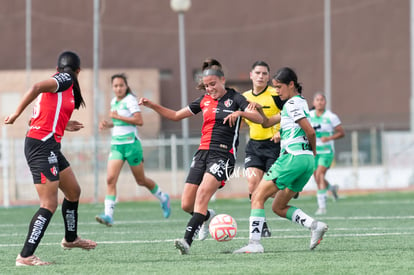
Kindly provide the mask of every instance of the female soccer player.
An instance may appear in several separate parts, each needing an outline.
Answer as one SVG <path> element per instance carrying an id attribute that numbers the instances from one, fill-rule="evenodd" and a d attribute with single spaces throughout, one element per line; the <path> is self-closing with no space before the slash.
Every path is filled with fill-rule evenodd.
<path id="1" fill-rule="evenodd" d="M 317 192 L 317 197 L 318 209 L 315 214 L 318 215 L 322 215 L 326 214 L 326 209 L 327 191 L 330 190 L 335 200 L 338 198 L 337 192 L 338 186 L 336 185 L 330 185 L 325 176 L 333 161 L 334 157 L 334 140 L 341 138 L 345 136 L 345 132 L 337 115 L 326 109 L 326 99 L 324 94 L 320 93 L 315 93 L 313 100 L 314 109 L 310 111 L 310 116 L 312 125 L 316 133 L 316 150 L 314 178 L 317 184 L 318 191 Z"/>
<path id="2" fill-rule="evenodd" d="M 169 195 L 162 192 L 160 187 L 151 179 L 145 176 L 143 158 L 143 150 L 138 135 L 137 126 L 143 126 L 143 121 L 137 99 L 128 85 L 126 76 L 123 74 L 114 74 L 111 79 L 112 86 L 115 96 L 111 102 L 111 110 L 109 114 L 111 121 L 103 120 L 100 124 L 100 130 L 112 128 L 111 150 L 107 166 L 107 192 L 106 192 L 104 213 L 96 216 L 98 222 L 109 226 L 113 226 L 113 216 L 116 199 L 116 184 L 124 162 L 127 161 L 134 177 L 138 185 L 146 187 L 151 193 L 159 199 L 163 213 L 164 218 L 169 218 L 171 211 Z"/>
<path id="3" fill-rule="evenodd" d="M 280 122 L 281 128 L 280 132 L 281 138 L 281 155 L 272 166 L 259 184 L 252 196 L 251 209 L 251 215 L 249 221 L 249 244 L 241 249 L 234 251 L 234 253 L 263 253 L 264 249 L 260 242 L 263 225 L 265 219 L 264 206 L 265 201 L 271 196 L 276 193 L 272 206 L 272 210 L 278 215 L 311 230 L 311 236 L 310 249 L 312 250 L 318 245 L 328 228 L 327 224 L 315 220 L 300 209 L 296 207 L 288 205 L 289 201 L 299 192 L 303 189 L 313 172 L 314 164 L 314 155 L 316 155 L 316 137 L 315 132 L 309 121 L 309 110 L 306 101 L 301 95 L 302 87 L 298 82 L 296 73 L 290 68 L 285 67 L 278 70 L 272 81 L 273 84 L 282 100 L 287 100 L 283 107 L 281 114 L 267 118 L 262 111 L 261 113 L 264 120 L 263 126 L 268 127 L 276 123 Z M 260 106 L 256 107 L 261 110 Z"/>
<path id="4" fill-rule="evenodd" d="M 40 200 L 40 207 L 31 220 L 26 240 L 23 248 L 16 259 L 16 266 L 48 265 L 52 262 L 41 261 L 34 253 L 41 240 L 58 205 L 58 188 L 62 191 L 65 197 L 62 204 L 62 213 L 65 226 L 65 236 L 60 244 L 64 249 L 79 248 L 88 250 L 96 248 L 96 242 L 81 238 L 77 235 L 78 213 L 78 206 L 81 190 L 69 163 L 61 151 L 61 140 L 65 131 L 77 131 L 84 127 L 81 123 L 69 120 L 74 109 L 79 109 L 84 103 L 78 81 L 78 75 L 80 71 L 80 60 L 77 54 L 67 51 L 59 55 L 57 66 L 57 73 L 48 79 L 34 84 L 23 97 L 14 113 L 5 118 L 5 124 L 12 124 L 32 101 L 37 99 L 30 122 L 30 126 L 25 138 L 25 156 L 33 177 L 34 184 Z"/>
<path id="5" fill-rule="evenodd" d="M 178 121 L 189 117 L 201 112 L 203 116 L 202 134 L 200 145 L 194 156 L 182 195 L 181 208 L 192 215 L 186 227 L 184 238 L 175 240 L 175 245 L 181 254 L 188 254 L 194 238 L 198 233 L 200 241 L 208 236 L 208 224 L 215 212 L 208 209 L 208 203 L 213 195 L 234 170 L 235 156 L 238 144 L 238 134 L 241 116 L 257 123 L 262 123 L 261 115 L 255 110 L 245 111 L 249 104 L 245 98 L 234 90 L 225 87 L 225 78 L 219 62 L 211 58 L 202 65 L 202 81 L 199 86 L 206 93 L 179 111 L 172 110 L 150 101 L 145 98 L 140 99 L 140 103 L 152 109 L 162 116 L 173 121 Z"/>

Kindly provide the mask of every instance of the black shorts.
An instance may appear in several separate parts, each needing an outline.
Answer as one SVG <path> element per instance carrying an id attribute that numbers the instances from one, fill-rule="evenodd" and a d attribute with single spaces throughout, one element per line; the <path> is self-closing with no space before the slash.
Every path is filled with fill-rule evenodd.
<path id="1" fill-rule="evenodd" d="M 265 172 L 269 169 L 279 156 L 280 152 L 280 143 L 276 143 L 270 140 L 249 140 L 249 141 L 246 147 L 245 168 L 253 167 L 261 170 Z"/>
<path id="2" fill-rule="evenodd" d="M 31 172 L 33 177 L 34 184 L 45 183 L 47 178 L 50 181 L 59 181 L 59 172 L 65 169 L 71 165 L 69 163 L 63 155 L 60 150 L 61 144 L 55 141 L 53 137 L 45 141 L 40 140 L 28 137 L 26 137 L 25 142 L 25 146 L 24 150 L 26 159 Z"/>
<path id="3" fill-rule="evenodd" d="M 217 180 L 221 182 L 223 187 L 226 180 L 230 177 L 234 170 L 235 160 L 234 155 L 228 152 L 223 152 L 211 150 L 198 150 L 194 156 L 191 165 L 189 173 L 185 182 L 188 183 L 199 185 L 202 181 L 204 174 L 208 173 L 214 176 Z"/>

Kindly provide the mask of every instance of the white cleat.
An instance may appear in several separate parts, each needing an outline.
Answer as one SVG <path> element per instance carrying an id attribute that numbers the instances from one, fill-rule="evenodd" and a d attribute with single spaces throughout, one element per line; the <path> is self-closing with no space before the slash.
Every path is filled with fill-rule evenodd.
<path id="1" fill-rule="evenodd" d="M 190 247 L 188 243 L 183 239 L 176 239 L 175 242 L 175 247 L 179 250 L 181 255 L 184 255 L 189 254 Z"/>
<path id="2" fill-rule="evenodd" d="M 310 250 L 312 250 L 317 247 L 316 246 L 320 244 L 321 240 L 322 240 L 324 235 L 327 231 L 328 229 L 328 225 L 322 222 L 314 220 L 311 226 L 311 233 Z"/>
<path id="3" fill-rule="evenodd" d="M 248 245 L 241 248 L 237 250 L 233 251 L 233 254 L 250 253 L 264 253 L 264 249 L 262 245 L 258 242 L 250 242 Z"/>
<path id="4" fill-rule="evenodd" d="M 203 223 L 199 231 L 198 235 L 198 239 L 201 241 L 205 240 L 209 235 L 209 225 L 211 220 L 216 214 L 214 210 L 212 209 L 208 209 L 210 216 L 208 220 Z"/>

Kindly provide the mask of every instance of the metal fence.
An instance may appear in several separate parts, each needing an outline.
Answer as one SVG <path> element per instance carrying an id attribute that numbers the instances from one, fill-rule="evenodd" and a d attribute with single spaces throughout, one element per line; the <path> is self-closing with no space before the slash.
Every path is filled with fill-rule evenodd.
<path id="1" fill-rule="evenodd" d="M 183 140 L 173 135 L 167 137 L 161 136 L 160 138 L 142 141 L 144 149 L 144 162 L 146 174 L 158 182 L 171 194 L 178 197 L 182 188 L 188 168 L 183 166 L 183 143 L 189 144 L 191 155 L 196 151 L 199 143 L 199 137 Z M 378 127 L 373 127 L 369 129 L 355 130 L 346 130 L 346 137 L 335 142 L 336 153 L 334 168 L 344 168 L 357 169 L 376 166 L 387 168 L 393 157 L 399 158 L 403 157 L 407 158 L 405 152 L 392 152 L 386 147 L 396 137 L 386 138 L 387 134 Z M 82 187 L 82 197 L 90 201 L 102 200 L 105 193 L 106 179 L 106 166 L 110 145 L 109 137 L 98 139 L 98 156 L 94 156 L 95 139 L 91 138 L 67 138 L 62 141 L 62 151 L 69 161 Z M 2 174 L 0 191 L 2 195 L 0 199 L 3 205 L 26 203 L 38 199 L 32 184 L 32 178 L 23 153 L 24 138 L 18 139 L 8 139 L 4 133 L 1 142 L 0 162 Z M 118 195 L 127 199 L 144 197 L 148 194 L 134 186 L 134 180 L 127 165 L 125 165 L 118 182 Z M 240 138 L 239 152 L 237 158 L 237 166 L 243 169 L 244 157 L 244 148 L 248 139 L 247 135 L 244 131 Z M 402 135 L 410 137 L 405 143 L 405 147 L 410 147 L 413 142 L 410 134 Z M 408 151 L 410 159 L 414 154 Z M 93 178 L 98 174 L 99 179 Z M 98 181 L 98 185 L 93 183 Z M 95 173 L 96 168 L 99 172 Z"/>

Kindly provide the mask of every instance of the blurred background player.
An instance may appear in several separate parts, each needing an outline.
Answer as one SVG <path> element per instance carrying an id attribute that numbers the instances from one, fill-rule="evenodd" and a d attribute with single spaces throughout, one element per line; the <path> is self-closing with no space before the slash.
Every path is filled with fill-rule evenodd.
<path id="1" fill-rule="evenodd" d="M 292 69 L 285 67 L 278 70 L 272 81 L 281 99 L 287 101 L 284 105 L 281 113 L 269 118 L 261 112 L 263 119 L 263 127 L 269 127 L 280 121 L 281 149 L 281 154 L 263 178 L 252 195 L 251 212 L 249 220 L 249 244 L 232 253 L 263 253 L 264 249 L 260 242 L 265 219 L 264 206 L 266 200 L 274 194 L 276 194 L 272 204 L 272 210 L 278 215 L 311 230 L 310 250 L 313 250 L 320 242 L 328 227 L 325 223 L 315 220 L 297 207 L 289 205 L 289 201 L 306 185 L 314 170 L 314 155 L 316 155 L 316 135 L 309 120 L 309 109 L 306 101 L 302 96 L 302 87 L 298 82 L 296 73 Z M 261 110 L 260 105 L 257 110 Z"/>
<path id="2" fill-rule="evenodd" d="M 327 172 L 331 165 L 334 159 L 334 140 L 344 137 L 345 133 L 338 116 L 329 110 L 326 109 L 326 98 L 324 94 L 319 92 L 314 95 L 313 102 L 314 109 L 310 111 L 310 116 L 312 125 L 315 130 L 317 139 L 316 140 L 316 149 L 314 178 L 316 182 L 318 190 L 317 193 L 317 198 L 318 208 L 316 212 L 317 215 L 322 215 L 326 213 L 327 190 L 331 191 L 334 199 L 338 200 L 338 186 L 329 184 L 325 177 Z"/>
<path id="3" fill-rule="evenodd" d="M 182 195 L 181 208 L 192 215 L 187 224 L 184 238 L 175 240 L 175 246 L 181 254 L 189 254 L 190 248 L 197 233 L 200 240 L 204 240 L 209 234 L 208 226 L 211 219 L 215 214 L 214 210 L 208 209 L 208 204 L 212 196 L 224 183 L 232 173 L 234 169 L 236 151 L 238 144 L 238 136 L 241 118 L 247 118 L 257 123 L 261 123 L 263 119 L 257 111 L 245 111 L 249 104 L 245 97 L 234 90 L 225 87 L 225 77 L 220 63 L 214 59 L 207 59 L 202 66 L 202 81 L 198 88 L 206 92 L 187 106 L 177 111 L 164 107 L 145 98 L 140 99 L 140 103 L 152 109 L 165 118 L 175 121 L 179 121 L 199 113 L 203 114 L 202 134 L 199 148 L 195 154 L 186 181 Z"/>
<path id="4" fill-rule="evenodd" d="M 139 139 L 137 126 L 143 126 L 143 121 L 142 117 L 136 96 L 132 93 L 127 81 L 127 77 L 123 74 L 114 74 L 111 78 L 112 89 L 115 95 L 111 102 L 111 110 L 109 114 L 111 121 L 105 120 L 101 121 L 99 126 L 100 130 L 112 128 L 111 151 L 108 158 L 107 171 L 107 192 L 106 190 L 104 213 L 96 216 L 97 221 L 108 226 L 112 226 L 114 222 L 113 217 L 116 200 L 116 185 L 122 168 L 125 161 L 127 161 L 137 184 L 146 187 L 160 202 L 164 218 L 169 218 L 171 211 L 169 195 L 163 192 L 159 186 L 151 179 L 145 176 L 143 158 L 143 151 L 141 143 Z"/>
<path id="5" fill-rule="evenodd" d="M 245 166 L 248 184 L 249 199 L 261 180 L 264 174 L 276 160 L 280 153 L 280 137 L 278 133 L 280 127 L 279 123 L 266 128 L 260 124 L 252 122 L 247 119 L 243 119 L 249 127 L 249 140 L 246 146 Z M 281 100 L 273 87 L 269 85 L 270 66 L 265 61 L 256 61 L 252 66 L 250 73 L 250 78 L 252 82 L 252 89 L 245 92 L 243 94 L 249 102 L 254 102 L 260 104 L 265 115 L 268 117 L 278 114 L 283 107 L 284 101 Z M 270 237 L 271 233 L 266 221 L 263 224 L 262 237 Z"/>
<path id="6" fill-rule="evenodd" d="M 71 168 L 69 163 L 61 151 L 61 141 L 65 131 L 77 131 L 83 128 L 83 124 L 77 121 L 70 121 L 73 110 L 85 106 L 78 80 L 78 75 L 80 71 L 80 58 L 75 52 L 65 51 L 58 56 L 57 71 L 52 77 L 34 84 L 24 95 L 14 113 L 5 118 L 5 124 L 12 124 L 22 113 L 28 105 L 36 99 L 36 103 L 33 109 L 33 114 L 29 124 L 29 129 L 26 134 L 24 149 L 26 159 L 33 177 L 33 181 L 40 201 L 40 207 L 31 220 L 27 237 L 22 250 L 16 259 L 16 266 L 29 266 L 48 265 L 52 263 L 43 261 L 34 254 L 58 205 L 58 190 L 63 191 L 64 197 L 61 208 L 65 229 L 65 236 L 60 244 L 64 249 L 79 248 L 87 250 L 94 249 L 97 244 L 93 241 L 81 238 L 77 235 L 78 215 L 78 207 L 81 189 Z"/>

